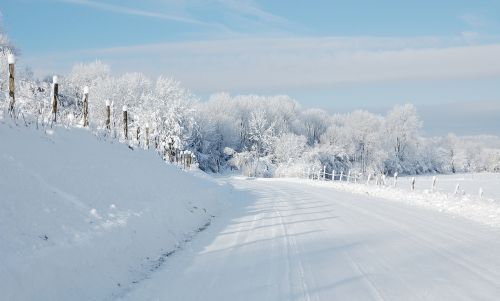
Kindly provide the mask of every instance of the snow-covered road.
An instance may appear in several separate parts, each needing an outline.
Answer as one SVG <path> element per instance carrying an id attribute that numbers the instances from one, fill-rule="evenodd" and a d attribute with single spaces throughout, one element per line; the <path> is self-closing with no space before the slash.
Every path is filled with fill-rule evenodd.
<path id="1" fill-rule="evenodd" d="M 247 200 L 234 200 L 235 204 L 210 227 L 168 260 L 165 265 L 146 280 L 139 284 L 122 299 L 129 300 L 233 300 L 446 300 L 498 300 L 500 296 L 500 235 L 498 230 L 463 219 L 398 203 L 336 191 L 327 187 L 316 187 L 283 180 L 255 180 L 231 179 L 236 189 L 248 191 L 251 195 Z"/>

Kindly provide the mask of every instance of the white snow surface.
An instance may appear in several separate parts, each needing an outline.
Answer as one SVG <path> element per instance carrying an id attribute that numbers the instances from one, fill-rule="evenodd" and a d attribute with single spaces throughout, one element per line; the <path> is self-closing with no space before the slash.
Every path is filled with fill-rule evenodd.
<path id="1" fill-rule="evenodd" d="M 483 187 L 484 193 L 484 198 L 500 201 L 500 173 L 495 173 L 486 172 L 482 173 L 463 173 L 440 175 L 430 175 L 416 176 L 415 190 L 427 193 L 431 191 L 432 187 L 432 179 L 434 176 L 437 178 L 435 191 L 445 194 L 453 194 L 456 187 L 456 183 L 460 185 L 459 195 L 474 198 L 478 196 L 479 189 Z M 397 188 L 406 190 L 410 190 L 411 184 L 410 185 L 411 177 L 400 177 L 397 184 Z M 388 178 L 388 185 L 393 185 L 393 179 Z"/>
<path id="2" fill-rule="evenodd" d="M 378 186 L 373 183 L 351 183 L 335 181 L 317 181 L 298 179 L 291 179 L 287 180 L 301 184 L 330 187 L 340 191 L 350 192 L 355 194 L 376 196 L 384 199 L 407 204 L 407 205 L 421 207 L 446 213 L 454 217 L 463 217 L 493 227 L 500 228 L 500 198 L 498 197 L 500 190 L 499 182 L 500 178 L 498 174 L 486 173 L 485 174 L 453 175 L 437 175 L 436 190 L 432 191 L 432 176 L 424 176 L 416 178 L 416 187 L 414 191 L 411 190 L 411 177 L 406 177 L 398 179 L 397 186 L 394 187 L 394 178 L 388 178 L 386 182 L 386 186 Z M 484 187 L 487 192 L 481 199 L 477 193 L 480 187 Z M 460 190 L 458 194 L 455 194 L 455 187 L 456 183 L 460 183 Z M 465 191 L 475 191 L 475 194 L 469 194 Z"/>
<path id="3" fill-rule="evenodd" d="M 237 189 L 251 193 L 253 197 L 237 201 L 225 215 L 219 218 L 205 231 L 188 244 L 184 250 L 174 255 L 149 279 L 140 283 L 120 300 L 201 300 L 212 301 L 235 300 L 438 300 L 497 300 L 500 295 L 500 243 L 498 230 L 466 219 L 375 197 L 344 192 L 327 185 L 308 185 L 287 179 L 262 179 L 256 180 L 230 179 Z"/>
<path id="4" fill-rule="evenodd" d="M 100 140 L 85 130 L 58 128 L 45 131 L 0 123 L 0 300 L 114 300 L 131 288 L 133 284 L 146 278 L 163 263 L 170 252 L 178 249 L 208 223 L 229 197 L 230 187 L 201 176 L 196 176 L 164 163 L 153 151 L 131 150 L 125 145 Z"/>
<path id="5" fill-rule="evenodd" d="M 438 192 L 423 191 L 417 182 L 418 191 L 411 192 L 406 189 L 408 179 L 401 179 L 400 188 L 383 187 L 293 179 L 249 179 L 237 177 L 216 180 L 200 174 L 195 175 L 164 163 L 153 151 L 131 150 L 126 145 L 100 140 L 85 130 L 58 128 L 43 131 L 7 124 L 0 124 L 0 300 L 204 300 L 208 301 L 247 300 L 496 300 L 500 294 L 500 235 L 497 226 L 498 213 L 494 196 L 495 185 L 484 185 L 485 198 L 450 195 L 446 181 L 438 178 Z"/>

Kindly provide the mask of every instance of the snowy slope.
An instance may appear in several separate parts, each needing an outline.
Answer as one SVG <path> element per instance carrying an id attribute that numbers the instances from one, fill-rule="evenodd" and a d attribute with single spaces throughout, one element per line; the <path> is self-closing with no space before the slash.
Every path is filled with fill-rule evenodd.
<path id="1" fill-rule="evenodd" d="M 213 301 L 254 300 L 264 301 L 289 300 L 300 301 L 365 300 L 497 300 L 500 295 L 500 243 L 497 230 L 462 218 L 453 218 L 449 215 L 369 196 L 339 191 L 333 187 L 304 185 L 292 180 L 263 179 L 253 180 L 231 179 L 237 189 L 250 192 L 255 198 L 239 202 L 223 217 L 218 218 L 210 228 L 195 238 L 185 250 L 176 254 L 149 279 L 141 283 L 120 300 L 190 301 L 199 300 Z"/>
<path id="2" fill-rule="evenodd" d="M 133 150 L 124 145 L 101 141 L 85 130 L 58 128 L 48 132 L 0 123 L 0 291 L 2 300 L 111 300 L 127 291 L 133 284 L 149 276 L 179 244 L 188 239 L 209 222 L 222 202 L 229 197 L 229 187 L 166 165 L 153 151 Z"/>

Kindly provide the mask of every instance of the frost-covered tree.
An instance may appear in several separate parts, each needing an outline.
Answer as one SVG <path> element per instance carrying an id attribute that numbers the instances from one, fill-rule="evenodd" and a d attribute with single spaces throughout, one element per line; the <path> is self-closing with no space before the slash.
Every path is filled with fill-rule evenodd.
<path id="1" fill-rule="evenodd" d="M 374 171 L 380 171 L 384 157 L 383 153 L 381 150 L 381 140 L 382 117 L 370 113 L 366 111 L 356 111 L 347 115 L 345 121 L 344 130 L 345 132 L 344 137 L 348 139 L 348 151 L 355 166 L 357 166 L 361 172 Z"/>
<path id="2" fill-rule="evenodd" d="M 309 145 L 313 145 L 316 143 L 320 142 L 320 137 L 325 133 L 329 126 L 330 118 L 328 114 L 324 110 L 318 109 L 307 109 L 301 113 L 300 117 L 302 128 L 303 134 L 307 137 Z"/>
<path id="3" fill-rule="evenodd" d="M 60 86 L 61 95 L 65 101 L 63 108 L 68 110 L 74 115 L 77 120 L 81 121 L 83 109 L 83 91 L 84 87 L 89 87 L 89 113 L 91 122 L 104 121 L 105 100 L 115 91 L 115 86 L 108 86 L 113 81 L 110 77 L 110 67 L 99 60 L 88 64 L 80 63 L 73 66 L 72 70 L 68 76 L 62 78 Z"/>
<path id="4" fill-rule="evenodd" d="M 385 134 L 389 157 L 386 162 L 386 170 L 391 173 L 397 172 L 402 173 L 411 173 L 415 172 L 416 166 L 416 157 L 418 137 L 418 132 L 422 125 L 421 121 L 419 119 L 415 106 L 411 104 L 407 104 L 403 105 L 397 105 L 387 115 L 385 123 Z"/>
<path id="5" fill-rule="evenodd" d="M 252 149 L 258 157 L 265 156 L 269 154 L 272 150 L 272 146 L 275 140 L 273 134 L 274 126 L 274 122 L 268 119 L 264 111 L 262 110 L 257 110 L 251 114 L 249 122 L 249 139 L 252 144 Z"/>
<path id="6" fill-rule="evenodd" d="M 456 135 L 452 134 L 449 134 L 444 140 L 442 146 L 443 149 L 445 153 L 445 161 L 447 164 L 448 168 L 450 172 L 455 173 L 458 171 L 460 164 L 458 161 L 458 155 L 459 157 L 458 151 L 457 149 L 459 144 L 459 140 Z"/>
<path id="7" fill-rule="evenodd" d="M 6 34 L 3 28 L 3 26 L 0 21 L 0 69 L 1 83 L 0 87 L 2 91 L 6 91 L 8 86 L 7 85 L 8 67 L 7 55 L 11 53 L 15 52 L 14 48 Z"/>
<path id="8" fill-rule="evenodd" d="M 184 149 L 190 138 L 191 132 L 195 123 L 193 106 L 196 101 L 190 91 L 181 87 L 180 82 L 170 78 L 163 77 L 159 77 L 156 82 L 154 95 L 150 97 L 142 110 L 148 114 L 142 118 L 152 120 L 156 127 L 157 134 L 161 137 L 173 139 L 176 143 L 178 148 Z"/>
<path id="9" fill-rule="evenodd" d="M 77 126 L 81 121 L 83 88 L 89 86 L 90 129 L 110 137 L 105 127 L 106 101 L 111 103 L 111 137 L 122 137 L 122 106 L 128 105 L 129 144 L 136 145 L 145 140 L 145 126 L 149 129 L 149 141 L 167 161 L 184 149 L 195 153 L 198 166 L 204 171 L 223 172 L 227 169 L 237 170 L 249 176 L 280 176 L 284 174 L 299 175 L 306 169 L 333 171 L 393 174 L 395 172 L 411 174 L 433 172 L 492 171 L 500 170 L 498 147 L 484 147 L 491 137 L 484 137 L 476 141 L 453 135 L 444 137 L 430 138 L 419 136 L 419 130 L 422 124 L 414 106 L 409 104 L 394 107 L 385 117 L 364 111 L 332 115 L 320 109 L 301 109 L 295 100 L 287 96 L 231 95 L 227 93 L 212 94 L 207 101 L 200 101 L 176 79 L 161 76 L 154 80 L 141 73 L 112 74 L 109 66 L 100 61 L 76 64 L 68 75 L 60 75 L 59 113 L 61 122 L 68 126 Z M 51 75 L 42 80 L 35 79 L 29 70 L 16 70 L 16 105 L 20 113 L 29 120 L 49 120 L 50 111 Z M 0 66 L 3 72 L 1 86 L 6 84 L 6 53 L 13 50 L 0 30 L 0 44 L 4 48 L 0 53 Z"/>
<path id="10" fill-rule="evenodd" d="M 287 165 L 299 161 L 307 147 L 307 140 L 305 136 L 298 135 L 291 133 L 286 133 L 276 139 L 273 145 L 274 162 L 275 162 L 279 165 Z"/>

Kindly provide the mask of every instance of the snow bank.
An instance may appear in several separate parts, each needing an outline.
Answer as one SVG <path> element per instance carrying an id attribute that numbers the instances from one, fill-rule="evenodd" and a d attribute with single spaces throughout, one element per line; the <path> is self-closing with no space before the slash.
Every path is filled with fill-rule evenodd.
<path id="1" fill-rule="evenodd" d="M 429 190 L 417 191 L 409 191 L 388 186 L 383 186 L 369 185 L 358 183 L 352 183 L 333 181 L 316 181 L 301 179 L 277 179 L 287 181 L 294 181 L 311 185 L 327 187 L 342 191 L 363 195 L 368 195 L 405 203 L 412 206 L 417 206 L 448 213 L 453 215 L 462 217 L 487 225 L 494 227 L 500 227 L 500 201 L 489 198 L 479 198 L 478 196 L 466 195 L 454 195 L 453 193 L 433 192 Z"/>
<path id="2" fill-rule="evenodd" d="M 122 295 L 136 283 L 145 278 L 164 261 L 167 256 L 198 231 L 207 225 L 230 191 L 228 187 L 167 165 L 152 151 L 132 150 L 125 145 L 101 141 L 85 130 L 70 130 L 58 128 L 44 132 L 0 123 L 0 288 L 2 300 L 110 300 Z"/>

